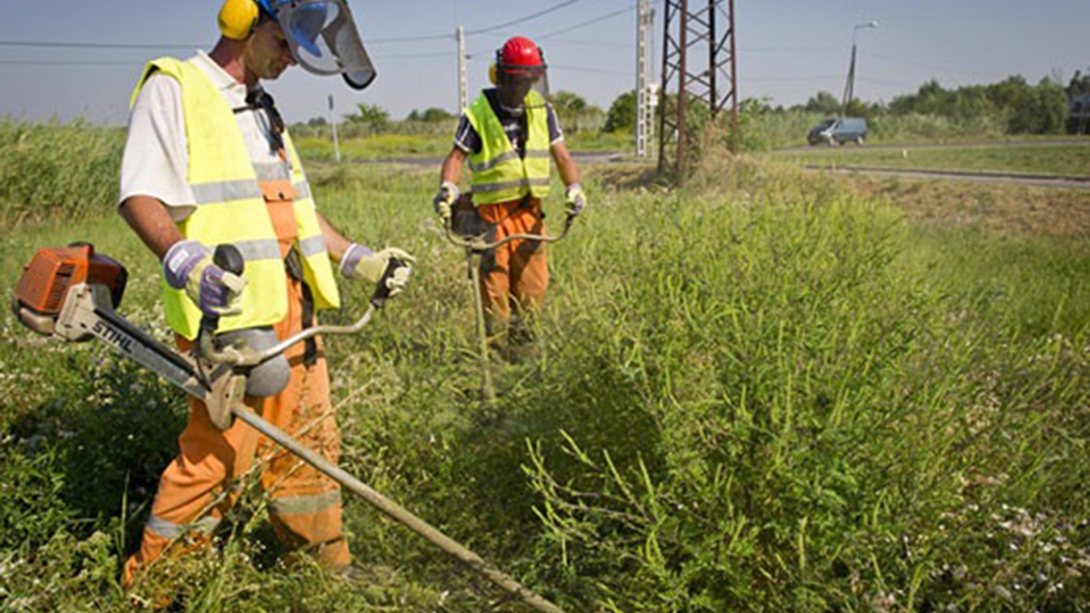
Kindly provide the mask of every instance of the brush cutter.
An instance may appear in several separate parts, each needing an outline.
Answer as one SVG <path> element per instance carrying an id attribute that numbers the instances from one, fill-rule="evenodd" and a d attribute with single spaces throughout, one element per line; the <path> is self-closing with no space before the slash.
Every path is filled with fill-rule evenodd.
<path id="1" fill-rule="evenodd" d="M 204 317 L 196 350 L 192 355 L 175 352 L 123 318 L 115 311 L 121 300 L 127 280 L 126 270 L 119 262 L 95 252 L 91 244 L 77 242 L 65 248 L 41 248 L 25 269 L 16 287 L 12 308 L 20 322 L 35 332 L 61 341 L 78 342 L 98 339 L 205 403 L 216 425 L 225 430 L 236 417 L 359 496 L 392 519 L 404 525 L 538 611 L 549 613 L 563 613 L 560 608 L 523 586 L 473 552 L 305 446 L 249 409 L 243 402 L 251 369 L 279 356 L 290 347 L 315 336 L 353 334 L 363 329 L 390 295 L 385 282 L 404 263 L 392 259 L 362 318 L 349 326 L 313 326 L 267 349 L 258 350 L 239 342 L 226 345 L 215 336 L 218 320 Z M 220 245 L 213 256 L 217 266 L 241 275 L 244 259 L 234 246 Z"/>
<path id="2" fill-rule="evenodd" d="M 476 322 L 480 346 L 479 357 L 482 376 L 482 401 L 487 405 L 493 404 L 496 396 L 491 377 L 487 333 L 483 301 L 480 290 L 480 267 L 482 257 L 488 252 L 515 240 L 539 241 L 546 243 L 558 242 L 565 238 L 573 224 L 575 216 L 569 213 L 566 218 L 562 232 L 558 235 L 515 234 L 507 236 L 497 241 L 488 241 L 487 234 L 467 235 L 456 231 L 451 217 L 446 218 L 444 223 L 446 236 L 449 242 L 456 246 L 464 248 L 466 255 L 470 289 L 474 299 Z"/>

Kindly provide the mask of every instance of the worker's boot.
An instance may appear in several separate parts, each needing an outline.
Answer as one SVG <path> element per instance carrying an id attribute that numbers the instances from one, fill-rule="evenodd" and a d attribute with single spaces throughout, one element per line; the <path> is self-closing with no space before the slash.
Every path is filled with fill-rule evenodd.
<path id="1" fill-rule="evenodd" d="M 507 343 L 503 353 L 504 360 L 513 364 L 534 359 L 539 355 L 539 348 L 534 318 L 527 313 L 513 315 L 508 327 Z"/>

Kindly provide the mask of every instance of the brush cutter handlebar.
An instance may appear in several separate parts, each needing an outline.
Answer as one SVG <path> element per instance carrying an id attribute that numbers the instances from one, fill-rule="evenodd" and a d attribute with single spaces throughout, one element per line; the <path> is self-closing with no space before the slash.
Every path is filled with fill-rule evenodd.
<path id="1" fill-rule="evenodd" d="M 558 242 L 565 238 L 574 222 L 575 216 L 569 213 L 566 217 L 562 232 L 557 235 L 516 234 L 507 236 L 497 241 L 488 242 L 484 235 L 470 236 L 463 236 L 453 230 L 451 217 L 446 218 L 444 223 L 446 236 L 449 242 L 457 246 L 466 248 L 475 253 L 482 253 L 496 248 L 513 241 L 518 240 L 538 241 L 547 243 Z"/>
<path id="2" fill-rule="evenodd" d="M 221 348 L 217 347 L 213 335 L 219 320 L 206 316 L 202 320 L 201 353 L 209 362 L 227 364 L 237 367 L 250 367 L 258 365 L 279 355 L 294 345 L 319 335 L 338 335 L 355 334 L 368 324 L 376 310 L 383 308 L 390 295 L 391 290 L 386 283 L 401 268 L 409 265 L 398 258 L 391 258 L 385 271 L 369 301 L 369 308 L 354 324 L 341 326 L 329 325 L 312 326 L 263 351 L 256 351 L 245 345 L 233 345 Z M 244 260 L 234 245 L 221 245 L 216 248 L 214 262 L 223 269 L 239 275 L 243 272 Z"/>

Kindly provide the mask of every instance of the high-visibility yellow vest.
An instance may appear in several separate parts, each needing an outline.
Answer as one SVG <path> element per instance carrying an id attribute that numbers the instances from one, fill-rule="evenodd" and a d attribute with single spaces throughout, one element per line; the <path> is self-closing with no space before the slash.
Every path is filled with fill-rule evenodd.
<path id="1" fill-rule="evenodd" d="M 531 91 L 525 99 L 528 127 L 525 158 L 521 158 L 511 143 L 484 92 L 466 111 L 467 118 L 481 139 L 481 150 L 471 155 L 469 159 L 472 176 L 471 183 L 474 204 L 492 204 L 522 199 L 526 196 L 542 198 L 549 194 L 550 158 L 550 148 L 547 112 L 544 99 L 536 91 Z"/>
<path id="2" fill-rule="evenodd" d="M 289 134 L 283 134 L 292 169 L 290 178 L 284 164 L 254 165 L 233 112 L 207 75 L 193 62 L 162 58 L 149 63 L 132 97 L 133 104 L 148 77 L 155 71 L 174 77 L 181 85 L 188 151 L 187 180 L 196 199 L 196 210 L 177 225 L 185 238 L 197 240 L 210 248 L 223 244 L 234 244 L 244 256 L 246 287 L 243 293 L 241 315 L 221 318 L 219 330 L 224 331 L 275 324 L 287 316 L 287 295 L 284 264 L 259 181 L 290 180 L 295 192 L 293 207 L 298 234 L 296 247 L 303 259 L 304 279 L 311 289 L 316 309 L 338 308 L 340 301 L 332 267 L 307 180 Z M 163 280 L 166 320 L 174 331 L 189 339 L 196 338 L 202 313 L 184 291 L 172 288 Z"/>

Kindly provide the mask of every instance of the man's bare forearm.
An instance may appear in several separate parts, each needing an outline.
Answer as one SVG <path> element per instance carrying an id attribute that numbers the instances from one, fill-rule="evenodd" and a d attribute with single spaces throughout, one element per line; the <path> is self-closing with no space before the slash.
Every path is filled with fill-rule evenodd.
<path id="1" fill-rule="evenodd" d="M 553 159 L 557 166 L 560 177 L 563 182 L 566 186 L 581 182 L 579 170 L 562 140 L 554 144 L 551 148 Z"/>
<path id="2" fill-rule="evenodd" d="M 157 199 L 149 196 L 133 196 L 125 200 L 119 207 L 119 213 L 137 234 L 148 248 L 161 260 L 173 245 L 184 238 L 171 217 L 165 205 Z"/>
<path id="3" fill-rule="evenodd" d="M 348 248 L 352 243 L 323 216 L 321 214 L 317 214 L 319 224 L 326 242 L 327 251 L 334 262 L 340 262 Z"/>
<path id="4" fill-rule="evenodd" d="M 462 168 L 467 157 L 466 153 L 457 147 L 454 147 L 448 155 L 442 166 L 441 177 L 441 181 L 449 181 L 450 183 L 457 184 L 460 178 Z"/>

